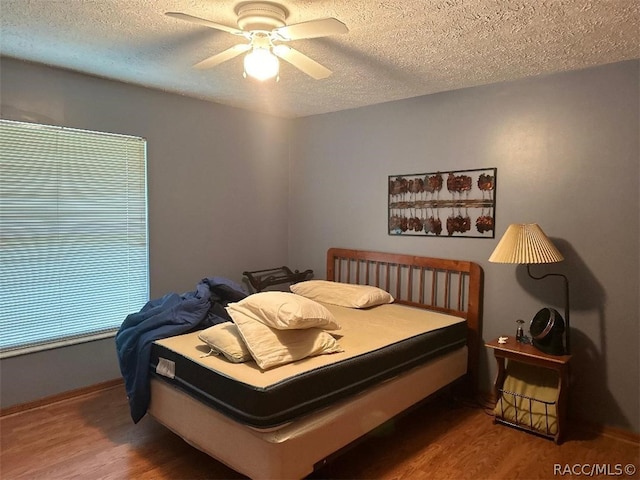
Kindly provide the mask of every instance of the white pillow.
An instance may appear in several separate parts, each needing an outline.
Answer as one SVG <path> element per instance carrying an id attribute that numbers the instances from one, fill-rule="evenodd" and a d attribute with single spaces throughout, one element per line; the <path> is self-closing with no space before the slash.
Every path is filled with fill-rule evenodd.
<path id="1" fill-rule="evenodd" d="M 267 291 L 250 295 L 239 302 L 230 304 L 237 311 L 241 311 L 268 326 L 279 330 L 296 329 L 319 328 L 326 330 L 337 330 L 341 328 L 330 311 L 322 305 L 314 301 L 292 293 L 279 291 Z"/>
<path id="2" fill-rule="evenodd" d="M 343 351 L 336 340 L 331 335 L 324 331 L 317 328 L 280 330 L 272 328 L 256 320 L 254 316 L 248 315 L 243 311 L 236 309 L 232 303 L 226 309 L 237 326 L 240 334 L 252 356 L 260 368 L 264 370 L 296 361 L 307 357 Z"/>
<path id="3" fill-rule="evenodd" d="M 373 286 L 363 285 L 358 285 L 322 280 L 310 280 L 291 285 L 290 288 L 292 292 L 313 300 L 330 304 L 353 308 L 365 308 L 394 302 L 393 296 L 384 290 Z"/>
<path id="4" fill-rule="evenodd" d="M 198 334 L 198 338 L 207 344 L 214 352 L 223 354 L 230 362 L 239 363 L 250 361 L 252 357 L 243 340 L 239 333 L 236 325 L 231 322 L 225 322 L 213 326 L 203 330 Z"/>

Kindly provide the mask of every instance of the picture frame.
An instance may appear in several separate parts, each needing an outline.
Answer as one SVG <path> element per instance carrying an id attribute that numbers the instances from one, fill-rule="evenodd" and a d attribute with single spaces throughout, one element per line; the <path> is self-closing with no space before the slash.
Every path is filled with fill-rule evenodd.
<path id="1" fill-rule="evenodd" d="M 388 234 L 395 236 L 452 237 L 475 238 L 495 238 L 495 213 L 496 201 L 497 167 L 479 169 L 442 171 L 414 174 L 388 175 Z"/>

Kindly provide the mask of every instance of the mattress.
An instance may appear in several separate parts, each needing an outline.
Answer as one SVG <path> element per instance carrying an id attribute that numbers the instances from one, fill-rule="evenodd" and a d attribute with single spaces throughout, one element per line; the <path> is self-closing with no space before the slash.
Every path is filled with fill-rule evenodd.
<path id="1" fill-rule="evenodd" d="M 326 305 L 343 328 L 335 333 L 344 352 L 310 358 L 262 372 L 254 362 L 233 365 L 222 357 L 208 356 L 209 348 L 197 338 L 198 331 L 156 341 L 152 347 L 150 367 L 154 376 L 173 385 L 196 399 L 236 421 L 252 427 L 266 429 L 276 427 L 323 408 L 441 355 L 466 345 L 467 329 L 464 319 L 439 313 L 397 304 L 390 304 L 362 310 Z"/>

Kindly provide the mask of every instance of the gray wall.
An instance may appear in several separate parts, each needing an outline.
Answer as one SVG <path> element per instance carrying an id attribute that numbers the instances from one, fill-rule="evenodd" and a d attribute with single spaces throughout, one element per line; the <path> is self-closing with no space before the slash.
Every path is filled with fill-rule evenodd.
<path id="1" fill-rule="evenodd" d="M 576 72 L 461 90 L 302 119 L 295 123 L 292 138 L 290 261 L 324 272 L 324 253 L 329 246 L 336 246 L 473 260 L 485 269 L 484 340 L 515 333 L 516 318 L 530 319 L 542 306 L 552 305 L 563 311 L 562 288 L 557 279 L 530 280 L 523 266 L 490 264 L 487 260 L 509 223 L 539 223 L 567 259 L 560 264 L 535 266 L 534 273 L 561 272 L 570 277 L 572 301 L 573 370 L 571 416 L 639 432 L 640 418 L 639 373 L 639 247 L 639 62 L 633 61 Z M 387 235 L 387 175 L 481 168 L 498 167 L 497 192 L 496 239 L 392 237 Z M 486 350 L 482 355 L 482 387 L 488 391 L 495 373 L 494 361 Z"/>
<path id="2" fill-rule="evenodd" d="M 148 140 L 148 178 L 150 265 L 150 294 L 153 299 L 167 293 L 193 290 L 198 281 L 206 276 L 219 275 L 240 281 L 242 271 L 281 265 L 287 262 L 288 190 L 288 121 L 179 96 L 3 58 L 0 65 L 1 118 L 142 136 Z M 1 406 L 5 407 L 119 377 L 113 338 L 81 345 L 0 360 Z"/>

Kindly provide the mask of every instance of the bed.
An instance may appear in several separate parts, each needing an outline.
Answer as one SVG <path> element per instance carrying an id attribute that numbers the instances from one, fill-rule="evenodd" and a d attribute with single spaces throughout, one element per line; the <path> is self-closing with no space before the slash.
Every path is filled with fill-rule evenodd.
<path id="1" fill-rule="evenodd" d="M 334 454 L 390 419 L 435 393 L 455 383 L 463 385 L 470 394 L 476 390 L 481 326 L 482 292 L 482 269 L 473 262 L 334 248 L 327 252 L 326 280 L 340 284 L 371 285 L 390 293 L 396 301 L 368 308 L 350 308 L 323 303 L 343 328 L 335 333 L 341 348 L 330 354 L 310 357 L 263 371 L 254 362 L 232 363 L 220 356 L 210 356 L 196 332 L 156 341 L 152 349 L 150 415 L 195 447 L 250 478 L 302 478 L 323 464 Z"/>

